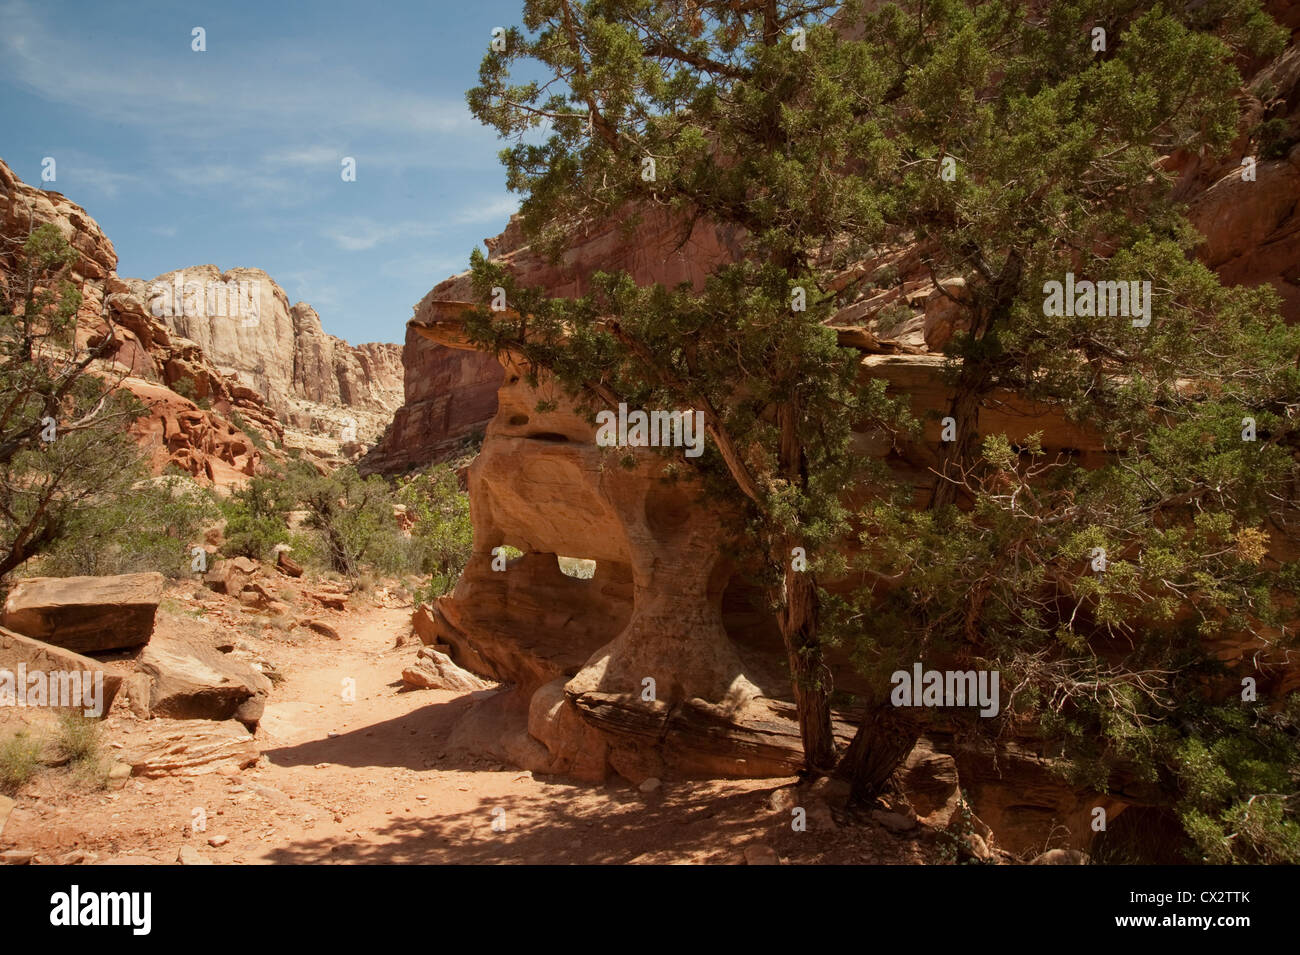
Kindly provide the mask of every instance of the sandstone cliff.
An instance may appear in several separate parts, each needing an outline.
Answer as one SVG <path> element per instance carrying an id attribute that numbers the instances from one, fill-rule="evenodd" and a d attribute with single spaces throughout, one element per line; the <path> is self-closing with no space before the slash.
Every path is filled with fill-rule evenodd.
<path id="1" fill-rule="evenodd" d="M 130 284 L 116 276 L 117 257 L 113 245 L 86 211 L 57 192 L 39 190 L 24 183 L 0 160 L 0 236 L 5 240 L 0 255 L 0 284 L 9 282 L 14 254 L 32 228 L 50 222 L 82 256 L 71 277 L 84 297 L 78 314 L 77 341 L 80 346 L 100 342 L 112 322 L 118 345 L 98 371 L 139 397 L 150 411 L 133 429 L 158 472 L 171 463 L 200 479 L 227 487 L 258 471 L 263 456 L 248 432 L 256 433 L 260 441 L 281 441 L 282 427 L 260 394 L 220 371 L 196 342 L 174 333 L 134 295 Z"/>
<path id="2" fill-rule="evenodd" d="M 363 470 L 390 473 L 425 464 L 453 453 L 466 438 L 481 433 L 495 411 L 502 370 L 492 357 L 444 347 L 411 330 L 402 355 L 405 368 L 405 400 L 388 431 L 362 462 Z M 581 242 L 574 243 L 558 262 L 551 262 L 526 243 L 518 223 L 512 220 L 501 235 L 484 241 L 492 256 L 556 295 L 579 295 L 584 289 L 587 276 L 597 269 L 625 269 L 641 281 L 701 281 L 715 265 L 736 252 L 735 237 L 700 224 L 684 242 L 666 218 L 653 218 L 630 238 L 616 223 L 598 223 Z M 417 319 L 436 302 L 467 300 L 471 294 L 468 273 L 461 273 L 436 285 L 416 308 Z"/>
<path id="3" fill-rule="evenodd" d="M 476 352 L 450 349 L 433 342 L 409 328 L 401 359 L 404 370 L 404 400 L 383 436 L 358 465 L 365 473 L 397 473 L 451 456 L 468 441 L 480 436 L 497 408 L 497 392 L 502 376 L 501 366 L 492 356 Z"/>
<path id="4" fill-rule="evenodd" d="M 291 305 L 283 289 L 261 268 L 236 268 L 222 272 L 212 264 L 174 270 L 148 281 L 128 280 L 135 297 L 174 332 L 196 342 L 219 368 L 262 396 L 284 425 L 286 446 L 301 448 L 322 456 L 336 456 L 345 444 L 353 454 L 357 445 L 371 445 L 384 430 L 403 398 L 402 354 L 396 344 L 372 343 L 354 346 L 323 331 L 318 313 L 305 301 Z"/>

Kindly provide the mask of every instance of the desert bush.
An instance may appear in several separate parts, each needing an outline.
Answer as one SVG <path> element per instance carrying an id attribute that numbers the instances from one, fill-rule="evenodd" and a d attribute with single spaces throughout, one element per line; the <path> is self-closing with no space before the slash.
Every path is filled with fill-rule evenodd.
<path id="1" fill-rule="evenodd" d="M 40 743 L 26 732 L 21 730 L 0 744 L 0 792 L 12 796 L 33 776 L 40 764 Z"/>
<path id="2" fill-rule="evenodd" d="M 60 756 L 68 760 L 73 779 L 87 788 L 104 788 L 107 784 L 110 762 L 103 756 L 100 735 L 100 724 L 96 720 L 86 717 L 79 710 L 61 711 L 54 743 Z"/>
<path id="3" fill-rule="evenodd" d="M 226 521 L 222 552 L 229 557 L 242 556 L 260 560 L 269 559 L 276 545 L 289 542 L 289 533 L 284 513 L 293 506 L 282 480 L 274 477 L 255 477 L 220 503 L 220 510 Z"/>
<path id="4" fill-rule="evenodd" d="M 59 712 L 57 736 L 55 742 L 60 755 L 75 764 L 90 763 L 99 759 L 100 747 L 97 722 L 75 710 L 68 710 Z"/>
<path id="5" fill-rule="evenodd" d="M 422 601 L 429 601 L 450 592 L 472 553 L 472 525 L 470 519 L 468 496 L 460 490 L 458 478 L 454 470 L 446 466 L 437 466 L 428 472 L 402 481 L 396 495 L 414 521 L 411 531 L 410 545 L 412 569 L 421 574 L 427 574 L 431 577 L 416 595 Z"/>
<path id="6" fill-rule="evenodd" d="M 57 576 L 118 574 L 145 571 L 158 571 L 176 579 L 190 572 L 191 548 L 202 543 L 203 528 L 218 519 L 221 513 L 211 493 L 187 478 L 170 475 L 153 479 L 144 478 L 82 505 L 71 512 L 63 528 L 63 533 L 40 564 L 40 572 Z"/>

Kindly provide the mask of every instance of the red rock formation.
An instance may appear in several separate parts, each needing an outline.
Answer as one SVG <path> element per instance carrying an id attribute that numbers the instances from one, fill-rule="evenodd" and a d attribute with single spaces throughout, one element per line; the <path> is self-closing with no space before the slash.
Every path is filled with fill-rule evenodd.
<path id="1" fill-rule="evenodd" d="M 155 473 L 160 473 L 170 464 L 201 480 L 223 487 L 235 485 L 259 472 L 262 456 L 247 434 L 223 419 L 200 408 L 193 402 L 162 385 L 135 378 L 126 378 L 121 384 L 144 404 L 149 413 L 132 424 L 131 431 L 151 453 L 151 464 Z"/>
<path id="2" fill-rule="evenodd" d="M 236 418 L 267 440 L 281 441 L 283 429 L 259 394 L 219 371 L 196 343 L 173 334 L 161 320 L 151 315 L 128 281 L 121 280 L 114 271 L 117 260 L 114 247 L 93 219 L 59 193 L 36 189 L 23 182 L 0 160 L 0 234 L 5 241 L 0 249 L 0 284 L 10 280 L 15 252 L 33 227 L 52 222 L 82 256 L 70 277 L 84 295 L 78 315 L 77 342 L 82 347 L 102 342 L 112 321 L 117 346 L 97 370 L 144 400 L 151 416 L 137 422 L 132 430 L 147 449 L 156 473 L 173 463 L 201 480 L 229 486 L 256 472 L 261 458 L 251 438 L 231 421 Z M 177 388 L 193 396 L 193 401 L 179 394 Z"/>
<path id="3" fill-rule="evenodd" d="M 405 399 L 382 438 L 358 465 L 365 473 L 396 473 L 453 455 L 468 439 L 481 434 L 496 410 L 496 392 L 502 377 L 502 367 L 491 355 L 443 347 L 409 329 L 401 360 L 405 370 Z"/>
<path id="4" fill-rule="evenodd" d="M 525 242 L 518 221 L 512 220 L 501 235 L 485 241 L 493 259 L 509 266 L 532 284 L 543 285 L 559 296 L 583 294 L 588 276 L 597 269 L 625 269 L 642 282 L 700 282 L 719 263 L 736 254 L 735 236 L 700 222 L 685 240 L 667 217 L 653 213 L 630 234 L 615 222 L 597 224 L 553 263 Z M 386 434 L 362 462 L 363 470 L 390 473 L 443 458 L 454 452 L 466 437 L 483 430 L 496 409 L 496 391 L 502 379 L 499 364 L 488 356 L 444 348 L 414 333 L 409 333 L 403 353 L 405 372 L 405 401 Z M 439 282 L 416 308 L 417 320 L 440 301 L 463 301 L 473 297 L 468 272 Z"/>
<path id="5" fill-rule="evenodd" d="M 305 301 L 290 306 L 286 293 L 261 269 L 237 268 L 222 272 L 215 265 L 200 265 L 168 272 L 150 281 L 130 280 L 132 292 L 149 314 L 159 317 L 173 333 L 194 341 L 218 368 L 261 396 L 292 434 L 290 444 L 333 456 L 348 439 L 343 430 L 355 431 L 353 442 L 372 443 L 382 432 L 403 399 L 401 351 L 396 344 L 372 343 L 356 346 L 323 332 L 318 313 Z"/>

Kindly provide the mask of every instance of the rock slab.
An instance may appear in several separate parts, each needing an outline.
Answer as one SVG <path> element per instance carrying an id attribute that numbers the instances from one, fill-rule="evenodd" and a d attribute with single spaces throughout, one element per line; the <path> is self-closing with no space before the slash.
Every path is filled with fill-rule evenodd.
<path id="1" fill-rule="evenodd" d="M 9 594 L 0 622 L 4 627 L 34 639 L 78 653 L 93 653 L 138 646 L 148 643 L 152 634 L 157 607 L 162 595 L 164 579 L 161 573 L 152 572 L 98 577 L 30 578 L 18 582 Z"/>
<path id="2" fill-rule="evenodd" d="M 25 666 L 27 674 L 37 671 L 62 674 L 82 673 L 83 693 L 86 679 L 94 680 L 94 673 L 102 673 L 102 711 L 99 716 L 107 714 L 122 683 L 122 677 L 106 669 L 100 662 L 62 648 L 45 643 L 0 627 L 0 671 L 7 671 L 16 675 L 20 664 Z M 85 712 L 88 708 L 82 705 L 75 707 Z"/>

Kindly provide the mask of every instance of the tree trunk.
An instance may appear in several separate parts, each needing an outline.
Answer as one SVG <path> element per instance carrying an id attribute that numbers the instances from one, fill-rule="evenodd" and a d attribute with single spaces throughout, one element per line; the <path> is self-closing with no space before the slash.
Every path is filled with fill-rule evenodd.
<path id="1" fill-rule="evenodd" d="M 885 789 L 894 772 L 910 753 L 920 735 L 920 723 L 908 708 L 894 706 L 887 701 L 868 709 L 850 745 L 836 770 L 836 775 L 850 782 L 850 804 L 870 805 Z"/>
<path id="2" fill-rule="evenodd" d="M 806 768 L 811 772 L 825 774 L 834 769 L 837 753 L 832 727 L 829 697 L 829 670 L 824 661 L 818 633 L 819 605 L 815 578 L 807 571 L 795 571 L 787 555 L 785 574 L 785 603 L 779 621 L 788 656 L 804 751 Z"/>
<path id="3" fill-rule="evenodd" d="M 955 421 L 956 434 L 954 441 L 941 441 L 937 482 L 930 506 L 931 511 L 956 503 L 961 492 L 959 486 L 953 481 L 961 481 L 964 470 L 978 453 L 979 415 L 984 393 L 967 380 L 967 374 L 963 371 L 950 406 L 949 414 Z"/>

